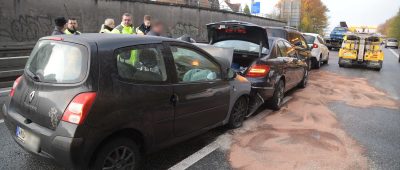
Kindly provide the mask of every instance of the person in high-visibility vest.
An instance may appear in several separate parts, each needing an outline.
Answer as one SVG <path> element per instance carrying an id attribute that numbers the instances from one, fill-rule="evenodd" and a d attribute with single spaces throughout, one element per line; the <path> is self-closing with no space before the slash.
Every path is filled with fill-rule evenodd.
<path id="1" fill-rule="evenodd" d="M 116 26 L 111 32 L 111 33 L 118 34 L 136 34 L 135 30 L 133 26 L 132 19 L 132 15 L 129 13 L 124 13 L 122 17 L 122 21 L 120 25 Z M 136 64 L 137 54 L 137 50 L 131 50 L 130 55 L 130 57 L 128 61 L 123 61 L 126 63 L 130 64 L 134 66 Z M 118 54 L 118 59 L 120 59 L 120 57 Z"/>
<path id="2" fill-rule="evenodd" d="M 115 27 L 114 19 L 110 18 L 107 18 L 101 28 L 100 33 L 111 33 L 111 32 Z"/>
<path id="3" fill-rule="evenodd" d="M 124 13 L 122 17 L 122 21 L 120 25 L 116 26 L 112 31 L 112 33 L 119 34 L 136 34 L 135 30 L 133 26 L 132 19 L 132 15 L 128 13 Z"/>
<path id="4" fill-rule="evenodd" d="M 69 20 L 68 18 L 67 29 L 63 32 L 66 34 L 71 34 L 78 35 L 82 33 L 78 31 L 77 32 L 78 27 L 78 23 L 76 18 L 70 18 Z"/>

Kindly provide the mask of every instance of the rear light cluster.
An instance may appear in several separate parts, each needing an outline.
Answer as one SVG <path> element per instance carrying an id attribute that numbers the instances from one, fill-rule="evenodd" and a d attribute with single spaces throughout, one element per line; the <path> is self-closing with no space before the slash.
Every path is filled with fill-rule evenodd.
<path id="1" fill-rule="evenodd" d="M 313 48 L 318 48 L 318 44 L 314 43 L 312 47 Z"/>
<path id="2" fill-rule="evenodd" d="M 251 67 L 250 69 L 246 75 L 248 77 L 264 77 L 269 73 L 270 69 L 271 68 L 267 65 L 256 64 L 252 66 Z"/>
<path id="3" fill-rule="evenodd" d="M 62 119 L 63 121 L 75 124 L 82 124 L 82 123 L 86 117 L 96 97 L 96 93 L 94 92 L 88 92 L 86 93 L 82 93 L 74 97 L 74 98 L 68 106 L 63 115 Z"/>
<path id="4" fill-rule="evenodd" d="M 13 97 L 15 92 L 16 88 L 18 85 L 20 81 L 22 76 L 21 76 L 17 78 L 14 82 L 11 90 L 9 96 L 12 97 Z"/>

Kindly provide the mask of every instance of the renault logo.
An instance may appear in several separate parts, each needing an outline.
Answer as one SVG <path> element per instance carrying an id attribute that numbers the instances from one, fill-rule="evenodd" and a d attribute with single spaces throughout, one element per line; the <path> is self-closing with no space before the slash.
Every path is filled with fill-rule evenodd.
<path id="1" fill-rule="evenodd" d="M 32 91 L 29 95 L 29 103 L 31 103 L 35 95 L 35 91 Z"/>

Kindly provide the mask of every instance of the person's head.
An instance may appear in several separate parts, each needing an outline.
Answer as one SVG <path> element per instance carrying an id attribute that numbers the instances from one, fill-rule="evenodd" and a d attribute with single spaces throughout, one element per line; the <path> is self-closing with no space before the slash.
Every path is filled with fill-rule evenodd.
<path id="1" fill-rule="evenodd" d="M 159 20 L 154 20 L 156 21 L 152 22 L 152 26 L 151 30 L 156 33 L 161 34 L 163 33 L 164 29 L 164 24 Z"/>
<path id="2" fill-rule="evenodd" d="M 132 24 L 132 15 L 129 13 L 124 13 L 122 17 L 122 24 L 125 26 L 131 26 Z"/>
<path id="3" fill-rule="evenodd" d="M 68 26 L 67 24 L 68 29 L 73 30 L 77 30 L 78 29 L 78 25 L 77 20 L 76 18 L 71 18 L 69 19 L 68 20 Z"/>
<path id="4" fill-rule="evenodd" d="M 66 29 L 67 21 L 64 17 L 57 17 L 55 20 L 55 25 L 63 31 Z"/>
<path id="5" fill-rule="evenodd" d="M 115 24 L 114 19 L 110 18 L 107 18 L 104 23 L 104 25 L 109 26 L 107 27 L 114 28 L 115 26 Z"/>
<path id="6" fill-rule="evenodd" d="M 146 27 L 152 26 L 151 25 L 151 16 L 149 15 L 145 15 L 144 18 L 144 22 L 143 22 Z"/>

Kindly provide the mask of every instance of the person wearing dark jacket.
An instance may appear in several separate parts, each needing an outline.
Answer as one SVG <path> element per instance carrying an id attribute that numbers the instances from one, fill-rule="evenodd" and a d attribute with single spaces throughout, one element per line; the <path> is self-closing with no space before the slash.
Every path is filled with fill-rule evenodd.
<path id="1" fill-rule="evenodd" d="M 151 16 L 149 15 L 145 15 L 144 17 L 144 21 L 138 28 L 137 26 L 136 33 L 139 35 L 146 35 L 151 29 Z"/>
<path id="2" fill-rule="evenodd" d="M 164 25 L 161 21 L 157 20 L 153 22 L 152 25 L 151 30 L 145 35 L 156 36 L 161 36 L 163 34 L 164 30 Z"/>
<path id="3" fill-rule="evenodd" d="M 66 26 L 67 20 L 63 17 L 57 17 L 55 20 L 55 27 L 51 35 L 60 35 L 65 34 L 64 31 L 66 30 Z"/>

